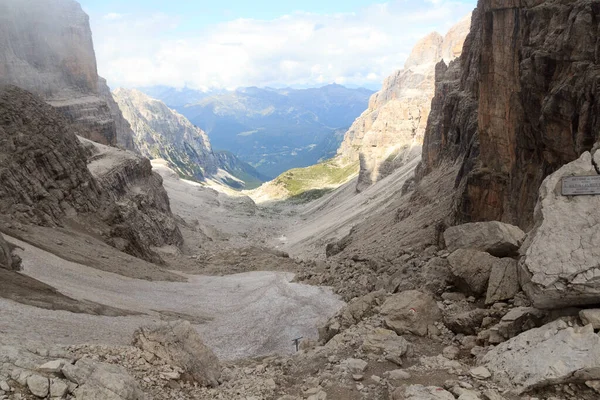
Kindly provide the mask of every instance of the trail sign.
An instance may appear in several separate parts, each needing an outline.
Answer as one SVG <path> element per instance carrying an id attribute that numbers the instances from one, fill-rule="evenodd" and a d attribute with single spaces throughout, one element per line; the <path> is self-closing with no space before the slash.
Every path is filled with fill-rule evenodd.
<path id="1" fill-rule="evenodd" d="M 600 175 L 592 175 L 590 176 L 580 176 L 564 177 L 562 181 L 562 195 L 566 196 L 585 195 L 600 195 Z"/>

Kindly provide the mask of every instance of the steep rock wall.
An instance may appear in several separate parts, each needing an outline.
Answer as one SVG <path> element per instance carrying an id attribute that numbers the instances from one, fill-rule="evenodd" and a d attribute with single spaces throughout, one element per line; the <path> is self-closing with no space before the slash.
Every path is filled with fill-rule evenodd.
<path id="1" fill-rule="evenodd" d="M 90 25 L 89 18 L 76 1 L 70 0 L 0 0 L 0 83 L 14 85 L 41 96 L 47 101 L 58 108 L 70 121 L 80 124 L 83 128 L 81 134 L 92 140 L 109 145 L 121 143 L 126 147 L 132 141 L 127 139 L 127 130 L 122 127 L 117 110 L 107 103 L 105 81 L 99 81 Z M 118 135 L 124 135 L 124 139 L 118 140 Z"/>
<path id="2" fill-rule="evenodd" d="M 450 60 L 459 55 L 470 25 L 470 16 L 467 16 L 452 28 L 445 37 L 433 32 L 418 42 L 405 64 L 404 69 L 398 71 L 385 80 L 381 91 L 371 97 L 368 109 L 357 119 L 346 134 L 343 142 L 338 151 L 338 156 L 351 162 L 360 161 L 360 170 L 357 188 L 360 191 L 388 175 L 400 166 L 419 155 L 430 109 L 431 100 L 434 94 L 435 64 L 442 59 Z"/>
<path id="3" fill-rule="evenodd" d="M 434 107 L 425 136 L 422 164 L 419 171 L 421 178 L 445 161 L 458 161 L 462 165 L 456 183 L 454 221 L 502 220 L 526 228 L 531 227 L 538 188 L 545 177 L 591 148 L 600 137 L 600 52 L 599 27 L 600 1 L 577 1 L 499 1 L 480 1 L 474 15 L 470 34 L 465 44 L 461 59 L 449 68 L 438 66 L 438 79 Z"/>

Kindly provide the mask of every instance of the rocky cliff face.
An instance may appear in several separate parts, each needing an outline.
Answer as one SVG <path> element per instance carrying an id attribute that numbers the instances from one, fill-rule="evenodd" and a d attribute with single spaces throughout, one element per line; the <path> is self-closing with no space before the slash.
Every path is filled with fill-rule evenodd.
<path id="1" fill-rule="evenodd" d="M 182 238 L 171 213 L 167 196 L 160 177 L 152 172 L 149 161 L 132 153 L 88 141 L 85 147 L 80 144 L 76 135 L 82 133 L 80 125 L 72 124 L 54 108 L 35 95 L 13 86 L 2 86 L 0 90 L 0 178 L 0 216 L 22 223 L 49 226 L 63 226 L 70 221 L 83 226 L 97 237 L 102 237 L 108 243 L 133 255 L 155 262 L 162 261 L 149 247 L 167 244 L 180 245 Z"/>
<path id="2" fill-rule="evenodd" d="M 465 44 L 461 58 L 449 66 L 439 65 L 437 69 L 436 95 L 425 138 L 422 164 L 418 175 L 423 176 L 447 161 L 461 163 L 461 169 L 457 178 L 454 219 L 459 221 L 500 220 L 530 228 L 538 189 L 545 177 L 563 165 L 576 159 L 600 138 L 600 121 L 597 116 L 600 111 L 600 43 L 598 39 L 600 3 L 593 1 L 480 1 L 474 15 L 470 34 Z"/>
<path id="3" fill-rule="evenodd" d="M 80 124 L 85 128 L 82 133 L 92 140 L 109 145 L 116 145 L 118 141 L 118 134 L 127 135 L 115 122 L 118 117 L 101 94 L 105 89 L 103 81 L 99 82 L 90 26 L 88 17 L 77 2 L 72 0 L 1 0 L 0 5 L 0 83 L 16 85 L 40 96 L 56 107 L 71 121 Z"/>
<path id="4" fill-rule="evenodd" d="M 182 176 L 200 180 L 217 173 L 217 160 L 212 151 L 209 139 L 205 132 L 193 125 L 182 115 L 168 108 L 163 102 L 154 99 L 137 90 L 117 89 L 113 95 L 125 118 L 131 125 L 135 133 L 135 141 L 142 155 L 153 159 L 162 158 L 168 161 L 171 167 Z"/>
<path id="5" fill-rule="evenodd" d="M 405 64 L 404 69 L 400 70 L 385 80 L 382 90 L 371 97 L 368 109 L 357 119 L 346 134 L 343 142 L 338 151 L 338 156 L 353 161 L 360 160 L 360 173 L 357 189 L 362 190 L 387 175 L 400 166 L 419 155 L 430 109 L 431 100 L 434 94 L 435 64 L 442 59 L 449 61 L 459 55 L 465 38 L 469 30 L 470 16 L 467 16 L 450 30 L 444 38 L 439 33 L 432 33 L 418 42 Z"/>
<path id="6" fill-rule="evenodd" d="M 117 89 L 113 94 L 118 106 L 122 111 L 124 118 L 131 127 L 135 133 L 134 141 L 141 154 L 152 159 L 162 158 L 166 160 L 171 168 L 184 178 L 202 181 L 209 179 L 215 179 L 235 188 L 253 188 L 268 178 L 262 176 L 253 168 L 249 165 L 240 161 L 235 155 L 226 152 L 214 153 L 207 135 L 204 131 L 191 123 L 184 116 L 169 108 L 161 101 L 152 98 L 137 90 Z"/>

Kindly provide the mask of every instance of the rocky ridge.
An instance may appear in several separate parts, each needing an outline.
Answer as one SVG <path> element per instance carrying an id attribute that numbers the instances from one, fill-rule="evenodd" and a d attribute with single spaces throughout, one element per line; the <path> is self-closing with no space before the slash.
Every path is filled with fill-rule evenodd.
<path id="1" fill-rule="evenodd" d="M 162 178 L 153 172 L 149 160 L 125 151 L 83 140 L 86 146 L 81 145 L 76 135 L 82 132 L 80 125 L 72 125 L 54 108 L 32 94 L 13 86 L 0 87 L 0 109 L 4 118 L 0 123 L 0 153 L 1 173 L 3 185 L 0 191 L 0 210 L 4 219 L 9 219 L 17 223 L 47 226 L 64 226 L 72 221 L 77 221 L 85 226 L 88 233 L 100 236 L 108 243 L 133 255 L 155 262 L 160 262 L 160 257 L 149 247 L 167 244 L 178 245 L 182 243 L 182 237 L 170 211 L 169 200 L 162 184 Z"/>
<path id="2" fill-rule="evenodd" d="M 130 150 L 134 150 L 131 140 L 132 132 L 122 122 L 122 117 L 110 98 L 106 94 L 109 90 L 104 80 L 98 77 L 89 19 L 75 0 L 53 0 L 49 2 L 40 0 L 4 0 L 0 6 L 0 83 L 15 85 L 38 95 L 57 108 L 71 121 L 82 126 L 81 134 L 90 139 L 108 145 L 121 145 Z"/>
<path id="3" fill-rule="evenodd" d="M 354 123 L 347 133 L 338 151 L 338 157 L 354 162 L 360 161 L 360 170 L 357 189 L 361 190 L 388 175 L 399 166 L 404 164 L 409 160 L 419 156 L 429 113 L 431 100 L 434 94 L 435 72 L 435 64 L 443 59 L 448 62 L 459 56 L 470 25 L 470 14 L 458 23 L 443 37 L 435 32 L 420 40 L 414 48 L 403 69 L 396 72 L 384 81 L 382 90 L 372 96 L 368 108 Z"/>
<path id="4" fill-rule="evenodd" d="M 169 108 L 162 102 L 152 98 L 139 91 L 119 88 L 112 93 L 125 119 L 135 132 L 134 141 L 136 146 L 142 155 L 151 159 L 161 158 L 166 160 L 169 166 L 183 178 L 201 181 L 212 179 L 237 188 L 243 188 L 246 181 L 260 181 L 262 177 L 250 166 L 242 162 L 231 154 L 223 153 L 214 153 L 207 135 L 203 130 L 190 123 L 184 116 Z"/>

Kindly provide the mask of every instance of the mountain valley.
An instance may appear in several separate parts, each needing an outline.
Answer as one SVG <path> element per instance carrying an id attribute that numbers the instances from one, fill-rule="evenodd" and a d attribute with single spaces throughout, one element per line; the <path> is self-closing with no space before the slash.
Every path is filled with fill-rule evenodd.
<path id="1" fill-rule="evenodd" d="M 0 0 L 0 400 L 155 400 L 180 399 L 271 400 L 595 400 L 600 398 L 600 194 L 595 184 L 600 178 L 600 2 L 595 0 L 549 1 L 479 1 L 475 9 L 443 34 L 434 32 L 417 41 L 403 67 L 386 79 L 379 93 L 334 84 L 314 89 L 244 88 L 209 92 L 160 86 L 112 91 L 98 74 L 89 18 L 75 0 Z M 565 182 L 571 182 L 581 193 L 564 192 Z"/>

